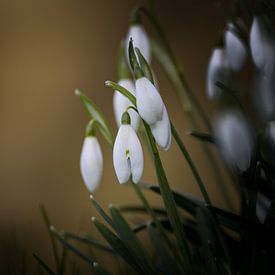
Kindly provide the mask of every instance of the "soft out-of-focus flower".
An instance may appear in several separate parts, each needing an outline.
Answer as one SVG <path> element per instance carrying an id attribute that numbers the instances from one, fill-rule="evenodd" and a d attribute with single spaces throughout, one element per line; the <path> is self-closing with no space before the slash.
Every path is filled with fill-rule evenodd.
<path id="1" fill-rule="evenodd" d="M 227 26 L 227 29 L 225 33 L 225 47 L 226 53 L 228 57 L 228 61 L 232 70 L 236 71 L 240 71 L 243 67 L 246 61 L 248 56 L 246 47 L 242 39 L 238 33 L 237 29 L 231 21 Z"/>
<path id="2" fill-rule="evenodd" d="M 150 44 L 147 34 L 144 28 L 141 24 L 135 24 L 130 26 L 125 42 L 125 51 L 126 57 L 129 64 L 129 60 L 128 49 L 130 40 L 132 37 L 134 49 L 135 48 L 139 48 L 140 51 L 145 58 L 148 63 L 150 63 L 151 59 Z"/>
<path id="3" fill-rule="evenodd" d="M 252 100 L 255 108 L 258 113 L 260 118 L 264 121 L 266 121 L 275 120 L 275 70 L 274 73 L 266 76 L 260 72 L 258 72 L 253 82 L 253 86 L 252 90 L 253 90 Z"/>
<path id="4" fill-rule="evenodd" d="M 209 99 L 218 99 L 220 96 L 222 92 L 221 88 L 219 88 L 216 84 L 217 82 L 221 82 L 223 84 L 228 85 L 231 78 L 231 71 L 227 55 L 225 49 L 221 48 L 215 48 L 212 53 L 208 66 L 207 79 L 207 95 Z"/>
<path id="5" fill-rule="evenodd" d="M 271 23 L 267 17 L 263 15 L 254 16 L 251 29 L 250 36 L 250 45 L 252 57 L 255 64 L 257 68 L 261 70 L 266 76 L 274 72 L 275 62 L 275 45 L 274 30 L 272 30 Z"/>
<path id="6" fill-rule="evenodd" d="M 113 162 L 118 181 L 122 184 L 127 182 L 131 176 L 134 183 L 138 183 L 142 176 L 144 163 L 142 147 L 136 133 L 129 123 L 130 123 L 130 117 L 127 113 L 123 113 L 122 124 L 119 129 L 115 142 L 113 150 Z"/>
<path id="7" fill-rule="evenodd" d="M 121 124 L 121 118 L 123 114 L 129 106 L 133 106 L 129 99 L 120 93 L 116 91 L 114 94 L 113 103 L 116 121 L 118 128 Z M 121 79 L 118 83 L 118 84 L 126 89 L 134 95 L 135 95 L 135 87 L 131 79 Z M 128 112 L 130 116 L 131 120 L 131 125 L 133 129 L 137 130 L 139 126 L 140 118 L 138 114 L 133 110 L 129 108 Z"/>
<path id="8" fill-rule="evenodd" d="M 246 171 L 249 167 L 253 152 L 254 146 L 254 142 L 253 133 L 245 117 L 239 110 L 231 109 L 232 110 L 227 110 L 220 113 L 216 120 L 214 127 L 214 132 L 218 147 L 222 157 L 228 165 L 241 171 Z"/>
<path id="9" fill-rule="evenodd" d="M 145 76 L 136 80 L 136 96 L 137 108 L 141 117 L 148 123 L 151 129 L 153 135 L 158 145 L 165 150 L 169 149 L 171 142 L 171 130 L 170 121 L 167 110 L 163 102 L 158 90 L 156 88 Z"/>
<path id="10" fill-rule="evenodd" d="M 82 149 L 80 161 L 80 166 L 81 172 L 84 182 L 86 186 L 90 192 L 94 192 L 98 186 L 100 182 L 102 176 L 103 166 L 103 158 L 101 149 L 98 141 L 96 137 L 94 136 L 88 136 L 86 137 L 85 137 Z"/>
<path id="11" fill-rule="evenodd" d="M 256 213 L 257 217 L 262 224 L 264 223 L 270 206 L 271 204 L 271 200 L 267 198 L 267 197 L 260 193 L 258 193 L 257 196 L 256 209 Z"/>

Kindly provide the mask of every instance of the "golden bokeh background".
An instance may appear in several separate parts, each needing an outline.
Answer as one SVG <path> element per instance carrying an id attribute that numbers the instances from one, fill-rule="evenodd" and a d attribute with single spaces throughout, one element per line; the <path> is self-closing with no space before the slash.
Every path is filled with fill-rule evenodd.
<path id="1" fill-rule="evenodd" d="M 1 219 L 1 248 L 3 259 L 7 259 L 8 251 L 14 251 L 14 235 L 20 247 L 25 249 L 28 259 L 32 252 L 37 252 L 47 260 L 52 260 L 49 240 L 38 209 L 39 203 L 43 203 L 47 208 L 53 222 L 58 229 L 67 229 L 74 232 L 95 231 L 90 222 L 90 217 L 96 214 L 89 200 L 89 195 L 82 181 L 79 170 L 79 159 L 85 128 L 88 118 L 74 92 L 74 88 L 80 88 L 99 106 L 110 122 L 115 133 L 116 129 L 112 108 L 112 91 L 103 85 L 106 79 L 116 80 L 116 60 L 120 40 L 125 36 L 128 27 L 129 13 L 134 6 L 142 4 L 147 1 L 121 0 L 112 1 L 102 0 L 0 0 L 0 31 L 1 35 L 0 52 L 1 61 L 0 72 L 0 123 L 1 127 L 0 144 L 0 163 L 1 187 L 0 197 Z M 185 70 L 186 75 L 197 96 L 211 117 L 214 106 L 207 101 L 205 95 L 205 76 L 208 59 L 219 32 L 225 21 L 225 11 L 219 1 L 205 0 L 178 1 L 157 1 L 160 17 L 173 47 Z M 162 95 L 167 105 L 171 117 L 177 126 L 197 165 L 205 181 L 212 200 L 220 206 L 225 206 L 208 167 L 198 142 L 187 136 L 188 122 L 181 110 L 176 96 L 159 68 L 155 68 Z M 116 180 L 112 165 L 112 153 L 106 142 L 101 139 L 104 156 L 104 176 L 100 187 L 95 194 L 98 201 L 105 207 L 110 203 L 118 204 L 137 203 L 136 194 L 128 187 L 119 185 Z M 171 151 L 161 154 L 172 186 L 179 190 L 199 195 L 198 189 L 186 163 L 173 142 Z M 156 182 L 152 164 L 147 155 L 143 180 L 149 182 Z M 152 203 L 158 203 L 156 195 L 148 197 Z M 148 33 L 153 34 L 153 29 L 148 26 Z M 237 208 L 236 202 L 233 195 L 233 204 Z"/>

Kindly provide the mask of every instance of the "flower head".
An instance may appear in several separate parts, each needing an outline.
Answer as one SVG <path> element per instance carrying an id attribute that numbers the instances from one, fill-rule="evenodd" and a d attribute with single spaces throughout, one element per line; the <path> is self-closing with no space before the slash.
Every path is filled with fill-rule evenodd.
<path id="1" fill-rule="evenodd" d="M 133 106 L 133 105 L 128 98 L 124 96 L 120 93 L 116 91 L 114 94 L 113 103 L 115 114 L 115 116 L 118 127 L 121 125 L 121 118 L 123 114 L 129 106 Z M 138 114 L 133 110 L 129 108 L 128 112 L 130 116 L 131 120 L 131 125 L 135 131 L 136 130 L 137 130 L 139 126 L 140 118 Z M 133 83 L 130 79 L 121 79 L 118 83 L 118 84 L 126 89 L 134 95 L 135 95 L 135 87 Z"/>
<path id="2" fill-rule="evenodd" d="M 81 172 L 84 182 L 86 186 L 90 192 L 94 192 L 98 186 L 100 182 L 102 176 L 103 166 L 103 158 L 101 149 L 98 141 L 96 137 L 91 135 L 85 137 L 82 149 L 80 160 L 80 166 Z"/>
<path id="3" fill-rule="evenodd" d="M 134 183 L 138 183 L 142 176 L 144 163 L 142 147 L 136 133 L 130 124 L 130 118 L 129 113 L 125 112 L 122 117 L 122 123 L 119 129 L 115 142 L 113 150 L 113 162 L 115 170 L 118 180 L 121 184 L 126 183 L 131 176 Z"/>

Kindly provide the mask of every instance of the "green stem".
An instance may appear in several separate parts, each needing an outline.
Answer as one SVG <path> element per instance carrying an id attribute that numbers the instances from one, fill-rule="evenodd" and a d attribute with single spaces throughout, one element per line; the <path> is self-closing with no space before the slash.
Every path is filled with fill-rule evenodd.
<path id="1" fill-rule="evenodd" d="M 144 121 L 144 125 L 149 141 L 150 145 L 152 149 L 153 153 L 155 168 L 158 179 L 160 189 L 162 197 L 167 213 L 169 219 L 172 227 L 175 233 L 176 238 L 182 255 L 185 263 L 185 267 L 192 269 L 192 260 L 189 248 L 187 241 L 186 235 L 181 223 L 181 219 L 177 209 L 176 204 L 165 173 L 155 142 L 154 138 L 151 132 L 149 125 Z"/>
<path id="2" fill-rule="evenodd" d="M 190 155 L 181 139 L 172 123 L 171 122 L 171 126 L 172 134 L 176 141 L 188 164 L 196 180 L 202 194 L 206 203 L 210 205 L 211 205 L 211 202 L 205 187 L 203 182 L 198 172 Z"/>

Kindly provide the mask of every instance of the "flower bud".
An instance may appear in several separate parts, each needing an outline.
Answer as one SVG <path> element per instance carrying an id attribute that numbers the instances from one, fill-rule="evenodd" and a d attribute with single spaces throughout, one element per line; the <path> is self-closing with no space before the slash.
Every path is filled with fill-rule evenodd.
<path id="1" fill-rule="evenodd" d="M 151 60 L 150 45 L 148 37 L 142 25 L 140 24 L 134 24 L 130 26 L 125 42 L 125 51 L 126 57 L 129 64 L 129 59 L 128 50 L 130 39 L 132 38 L 134 46 L 134 48 L 138 48 L 149 64 Z"/>
<path id="2" fill-rule="evenodd" d="M 253 152 L 254 146 L 254 142 L 252 130 L 249 126 L 247 121 L 243 114 L 238 110 L 230 110 L 224 111 L 218 117 L 214 126 L 214 132 L 218 147 L 222 157 L 228 165 L 241 171 L 246 171 L 249 167 Z"/>
<path id="3" fill-rule="evenodd" d="M 274 31 L 272 28 L 271 23 L 268 18 L 263 15 L 255 16 L 254 17 L 252 24 L 250 35 L 250 46 L 251 50 L 252 58 L 257 68 L 259 69 L 266 75 L 273 73 L 275 64 L 275 44 Z"/>
<path id="4" fill-rule="evenodd" d="M 223 48 L 215 48 L 212 53 L 208 67 L 207 78 L 207 95 L 209 99 L 218 99 L 220 96 L 222 92 L 221 88 L 219 88 L 215 83 L 220 82 L 225 85 L 228 85 L 230 81 L 231 77 L 231 72 L 229 63 L 228 58 L 226 52 Z"/>
<path id="5" fill-rule="evenodd" d="M 127 182 L 131 176 L 134 183 L 138 183 L 142 176 L 144 163 L 142 147 L 136 133 L 133 129 L 130 124 L 122 124 L 119 129 L 115 142 L 113 150 L 113 162 L 115 171 L 119 182 L 122 184 Z"/>
<path id="6" fill-rule="evenodd" d="M 227 27 L 227 29 L 225 33 L 225 47 L 226 53 L 228 57 L 228 61 L 231 68 L 235 71 L 239 71 L 243 68 L 245 63 L 247 59 L 247 50 L 243 41 L 238 32 L 237 28 L 230 22 Z"/>
<path id="7" fill-rule="evenodd" d="M 133 106 L 133 105 L 128 98 L 123 95 L 119 92 L 116 91 L 114 94 L 113 103 L 115 116 L 118 127 L 121 125 L 121 119 L 122 115 L 126 110 L 129 106 Z M 135 131 L 136 130 L 137 130 L 139 126 L 140 118 L 138 114 L 133 110 L 129 108 L 128 112 L 130 116 L 131 120 L 131 125 Z M 117 83 L 121 86 L 128 90 L 131 94 L 135 95 L 135 88 L 133 82 L 129 79 L 122 79 Z"/>
<path id="8" fill-rule="evenodd" d="M 81 154 L 80 162 L 80 166 L 82 177 L 87 188 L 88 188 L 89 192 L 94 192 L 98 186 L 100 182 L 102 176 L 103 166 L 103 158 L 101 149 L 97 139 L 95 136 L 87 136 L 84 141 Z"/>

